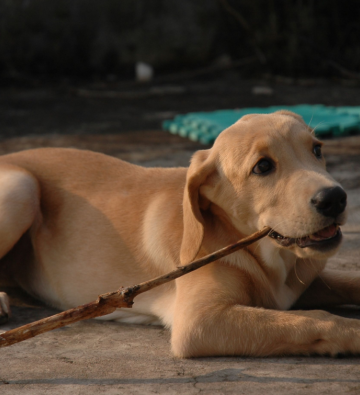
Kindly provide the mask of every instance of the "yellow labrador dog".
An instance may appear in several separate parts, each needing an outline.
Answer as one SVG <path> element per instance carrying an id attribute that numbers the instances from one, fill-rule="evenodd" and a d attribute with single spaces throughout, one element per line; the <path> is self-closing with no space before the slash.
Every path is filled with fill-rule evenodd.
<path id="1" fill-rule="evenodd" d="M 300 117 L 290 112 L 281 111 L 267 115 L 248 115 L 220 134 L 212 148 L 195 153 L 189 168 L 141 168 L 101 154 L 71 149 L 36 149 L 0 157 L 0 212 L 1 254 L 18 284 L 31 294 L 57 308 L 66 309 L 92 301 L 99 294 L 150 279 L 236 241 L 266 226 L 273 227 L 270 236 L 248 247 L 170 283 L 137 297 L 133 309 L 120 309 L 106 318 L 129 323 L 161 323 L 172 329 L 171 345 L 174 356 L 183 357 L 238 355 L 261 356 L 312 354 L 360 353 L 360 321 L 338 317 L 319 310 L 288 310 L 293 307 L 300 308 L 321 307 L 344 304 L 360 304 L 360 276 L 354 273 L 325 270 L 326 259 L 336 251 L 342 239 L 340 226 L 345 220 L 346 194 L 340 186 L 326 171 L 320 144 Z M 3 307 L 6 311 L 6 298 L 3 294 Z"/>

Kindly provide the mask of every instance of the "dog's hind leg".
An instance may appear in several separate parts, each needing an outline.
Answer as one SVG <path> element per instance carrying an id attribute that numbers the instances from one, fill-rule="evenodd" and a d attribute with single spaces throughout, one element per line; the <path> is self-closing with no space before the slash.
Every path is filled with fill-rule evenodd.
<path id="1" fill-rule="evenodd" d="M 25 170 L 12 166 L 6 166 L 2 165 L 0 168 L 0 259 L 4 257 L 14 246 L 25 232 L 31 227 L 39 210 L 39 188 L 37 180 L 29 173 Z M 8 296 L 4 292 L 0 292 L 0 323 L 6 321 L 10 315 L 10 309 Z M 4 271 L 0 269 L 0 284 L 4 277 Z"/>

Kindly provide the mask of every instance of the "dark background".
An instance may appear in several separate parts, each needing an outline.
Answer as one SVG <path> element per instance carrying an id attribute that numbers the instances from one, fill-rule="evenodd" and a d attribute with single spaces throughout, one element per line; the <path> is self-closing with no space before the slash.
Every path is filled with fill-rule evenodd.
<path id="1" fill-rule="evenodd" d="M 112 74 L 121 79 L 130 78 L 136 61 L 142 61 L 150 64 L 159 72 L 170 71 L 207 65 L 225 54 L 233 61 L 255 56 L 254 63 L 244 68 L 247 75 L 263 73 L 279 74 L 294 77 L 350 77 L 360 71 L 360 3 L 356 0 L 147 0 L 56 0 L 2 0 L 0 4 L 0 69 L 2 77 L 15 78 L 17 74 L 34 75 L 91 77 Z"/>
<path id="2" fill-rule="evenodd" d="M 1 0 L 0 5 L 0 140 L 20 136 L 114 134 L 138 130 L 160 130 L 162 121 L 181 113 L 229 108 L 295 104 L 360 105 L 360 2 L 355 0 L 132 0 Z M 137 62 L 146 62 L 154 69 L 154 78 L 144 84 L 135 80 L 135 66 Z"/>

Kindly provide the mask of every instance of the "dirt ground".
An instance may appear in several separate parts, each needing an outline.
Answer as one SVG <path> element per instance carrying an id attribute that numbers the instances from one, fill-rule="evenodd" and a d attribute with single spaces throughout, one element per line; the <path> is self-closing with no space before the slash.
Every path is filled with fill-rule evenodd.
<path id="1" fill-rule="evenodd" d="M 268 358 L 204 358 L 181 360 L 173 358 L 170 352 L 168 331 L 160 327 L 149 327 L 91 320 L 79 323 L 44 334 L 19 344 L 0 350 L 0 394 L 143 394 L 152 393 L 175 394 L 255 394 L 267 392 L 273 394 L 303 394 L 360 393 L 360 359 L 353 357 L 338 359 L 318 357 Z M 162 132 L 160 126 L 162 120 L 182 112 L 251 106 L 263 106 L 279 104 L 322 103 L 332 105 L 360 105 L 360 88 L 309 81 L 300 85 L 270 84 L 274 90 L 273 96 L 256 96 L 251 94 L 251 87 L 270 83 L 262 81 L 244 81 L 225 78 L 184 83 L 182 93 L 154 95 L 149 87 L 132 89 L 106 84 L 76 88 L 65 85 L 25 88 L 7 88 L 0 92 L 0 154 L 41 146 L 74 147 L 104 152 L 143 166 L 186 166 L 193 152 L 204 147 L 185 139 Z M 326 140 L 325 149 L 329 170 L 346 188 L 349 198 L 349 221 L 343 228 L 345 240 L 339 254 L 330 259 L 329 267 L 360 270 L 360 136 Z M 13 319 L 0 328 L 1 332 L 58 312 L 23 295 L 19 290 L 11 288 Z M 360 310 L 352 305 L 332 311 L 337 314 L 360 319 Z M 110 90 L 118 95 L 107 95 Z"/>

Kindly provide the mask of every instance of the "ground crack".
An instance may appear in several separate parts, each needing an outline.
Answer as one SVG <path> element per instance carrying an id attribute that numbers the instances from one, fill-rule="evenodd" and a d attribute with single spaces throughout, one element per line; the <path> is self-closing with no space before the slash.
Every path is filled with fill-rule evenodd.
<path id="1" fill-rule="evenodd" d="M 197 384 L 199 384 L 197 377 L 193 376 L 192 375 L 193 382 L 192 384 L 193 386 L 198 392 L 199 393 L 203 391 L 203 389 L 197 387 Z"/>
<path id="2" fill-rule="evenodd" d="M 5 380 L 0 378 L 0 385 L 4 385 L 9 384 L 11 383 Z"/>

